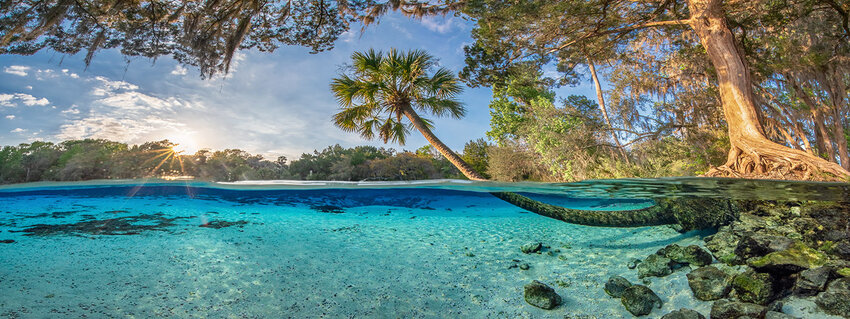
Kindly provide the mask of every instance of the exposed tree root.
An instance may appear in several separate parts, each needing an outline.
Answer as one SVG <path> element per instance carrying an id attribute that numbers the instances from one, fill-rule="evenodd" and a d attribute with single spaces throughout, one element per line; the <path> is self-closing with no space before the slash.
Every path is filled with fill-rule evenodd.
<path id="1" fill-rule="evenodd" d="M 845 181 L 850 177 L 850 173 L 839 165 L 800 150 L 792 149 L 767 140 L 761 141 L 744 140 L 733 144 L 725 164 L 721 166 L 712 168 L 704 176 L 711 177 L 722 177 L 745 178 L 809 180 L 824 181 Z"/>

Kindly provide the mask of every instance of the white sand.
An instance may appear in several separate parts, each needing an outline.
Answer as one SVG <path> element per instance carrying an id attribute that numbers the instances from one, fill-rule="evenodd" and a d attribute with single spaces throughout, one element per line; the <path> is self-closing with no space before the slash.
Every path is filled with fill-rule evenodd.
<path id="1" fill-rule="evenodd" d="M 602 288 L 609 275 L 620 275 L 638 284 L 637 273 L 625 267 L 630 258 L 643 258 L 670 243 L 683 245 L 700 243 L 698 234 L 680 234 L 667 227 L 619 229 L 576 226 L 528 213 L 488 195 L 458 195 L 424 199 L 433 210 L 379 206 L 348 208 L 344 214 L 319 213 L 306 207 L 298 208 L 174 197 L 165 202 L 157 198 L 80 198 L 56 197 L 0 198 L 0 224 L 14 222 L 13 226 L 0 226 L 0 239 L 15 239 L 15 244 L 0 244 L 0 318 L 148 318 L 152 317 L 205 318 L 632 318 L 617 299 L 607 297 Z M 169 232 L 150 232 L 126 236 L 59 236 L 29 237 L 9 232 L 31 224 L 76 222 L 82 214 L 93 214 L 99 219 L 160 212 L 170 216 L 206 216 L 182 221 Z M 651 279 L 651 288 L 664 300 L 663 309 L 655 309 L 648 318 L 656 318 L 681 307 L 694 309 L 708 316 L 710 304 L 693 299 L 685 275 L 688 269 L 681 269 L 668 277 Z M 537 309 L 523 302 L 523 284 L 539 279 L 553 287 L 564 299 L 564 304 L 552 311 Z M 553 255 L 520 253 L 519 246 L 536 240 L 562 251 Z M 203 219 L 251 222 L 243 227 L 215 229 L 197 227 Z M 44 212 L 83 210 L 64 218 L 23 218 Z M 530 270 L 509 269 L 515 258 L 531 265 Z M 128 209 L 129 213 L 103 215 L 103 211 Z M 557 285 L 558 280 L 570 284 L 567 288 Z"/>

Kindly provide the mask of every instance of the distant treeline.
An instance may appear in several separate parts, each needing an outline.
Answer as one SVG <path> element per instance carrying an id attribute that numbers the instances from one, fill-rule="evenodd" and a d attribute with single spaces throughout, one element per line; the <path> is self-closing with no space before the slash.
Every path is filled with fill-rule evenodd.
<path id="1" fill-rule="evenodd" d="M 97 179 L 120 179 L 171 176 L 193 176 L 197 179 L 219 181 L 284 179 L 305 180 L 336 180 L 349 181 L 372 180 L 404 180 L 450 178 L 463 178 L 460 172 L 430 146 L 425 146 L 413 152 L 367 146 L 346 148 L 336 145 L 311 153 L 304 153 L 297 159 L 290 161 L 284 156 L 271 160 L 237 149 L 215 150 L 201 150 L 191 155 L 175 153 L 171 148 L 176 145 L 166 140 L 134 145 L 99 139 L 65 141 L 60 143 L 36 142 L 4 147 L 0 151 L 0 184 L 42 181 L 75 181 Z M 486 152 L 476 151 L 475 142 L 467 144 L 468 154 L 463 157 L 486 171 Z"/>

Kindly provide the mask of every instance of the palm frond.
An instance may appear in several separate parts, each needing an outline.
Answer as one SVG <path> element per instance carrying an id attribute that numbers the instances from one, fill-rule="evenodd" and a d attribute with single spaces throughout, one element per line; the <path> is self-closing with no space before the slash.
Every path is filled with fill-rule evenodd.
<path id="1" fill-rule="evenodd" d="M 426 99 L 421 99 L 417 101 L 416 108 L 421 111 L 431 113 L 439 117 L 444 117 L 448 116 L 457 119 L 463 118 L 466 114 L 466 110 L 463 104 L 458 101 L 450 99 L 442 99 L 435 97 L 431 97 Z"/>
<path id="2" fill-rule="evenodd" d="M 386 51 L 369 50 L 352 54 L 352 66 L 332 82 L 331 89 L 343 109 L 334 116 L 335 125 L 348 132 L 357 132 L 366 139 L 379 138 L 386 143 L 392 141 L 403 145 L 410 130 L 416 128 L 410 124 L 405 124 L 404 112 L 409 106 L 425 114 L 429 113 L 438 116 L 464 117 L 466 109 L 456 98 L 462 91 L 462 87 L 453 73 L 443 67 L 438 69 L 431 75 L 427 74 L 437 65 L 437 59 L 421 50 L 405 51 L 391 49 Z M 428 129 L 433 129 L 433 122 L 423 118 Z"/>

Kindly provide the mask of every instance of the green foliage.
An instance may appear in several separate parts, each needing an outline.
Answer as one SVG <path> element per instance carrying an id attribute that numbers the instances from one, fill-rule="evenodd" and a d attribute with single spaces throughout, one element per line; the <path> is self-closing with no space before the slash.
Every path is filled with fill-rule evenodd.
<path id="1" fill-rule="evenodd" d="M 435 6 L 425 1 L 332 0 L 326 1 L 249 1 L 243 0 L 197 1 L 158 1 L 148 0 L 132 1 L 110 0 L 99 1 L 41 0 L 4 1 L 0 7 L 0 53 L 31 55 L 46 47 L 64 55 L 86 51 L 85 63 L 89 64 L 96 52 L 102 49 L 118 48 L 123 55 L 153 58 L 169 55 L 182 64 L 199 67 L 203 76 L 227 71 L 237 50 L 254 49 L 261 51 L 273 51 L 282 45 L 296 45 L 310 48 L 314 53 L 332 48 L 340 35 L 349 30 L 350 24 L 358 20 L 369 24 L 393 9 L 411 17 L 444 12 L 453 6 Z"/>
<path id="2" fill-rule="evenodd" d="M 521 181 L 534 181 L 551 182 L 556 181 L 549 173 L 546 167 L 542 165 L 537 154 L 516 142 L 509 141 L 502 145 L 492 145 L 487 148 L 488 166 L 488 172 L 493 180 L 514 182 Z"/>
<path id="3" fill-rule="evenodd" d="M 499 146 L 489 148 L 489 169 L 494 179 L 512 181 L 524 180 L 567 181 L 604 178 L 649 177 L 692 175 L 705 171 L 712 164 L 722 163 L 728 145 L 721 130 L 695 130 L 687 135 L 688 139 L 672 135 L 668 129 L 635 141 L 624 152 L 630 161 L 624 161 L 621 152 L 609 142 L 609 131 L 597 104 L 583 96 L 570 95 L 561 101 L 562 106 L 555 106 L 554 95 L 541 84 L 545 80 L 534 80 L 541 75 L 537 72 L 512 74 L 504 87 L 494 86 L 494 100 L 491 104 L 491 129 L 488 136 L 495 140 Z"/>
<path id="4" fill-rule="evenodd" d="M 491 146 L 484 138 L 479 138 L 468 142 L 465 144 L 463 152 L 462 159 L 466 162 L 476 171 L 489 180 L 490 176 L 488 172 L 489 160 L 487 149 Z"/>
<path id="5" fill-rule="evenodd" d="M 464 117 L 465 109 L 461 103 L 454 98 L 462 92 L 462 88 L 452 73 L 444 68 L 437 68 L 435 58 L 423 51 L 417 50 L 406 52 L 392 49 L 386 53 L 373 50 L 352 53 L 352 63 L 347 72 L 334 79 L 330 87 L 342 108 L 333 118 L 336 126 L 347 132 L 356 132 L 368 140 L 378 138 L 385 143 L 392 141 L 404 145 L 408 133 L 414 122 L 410 125 L 403 123 L 402 119 L 417 117 L 416 111 L 428 113 L 438 116 L 450 116 L 458 119 Z M 429 129 L 430 121 L 423 119 Z M 434 73 L 429 75 L 430 70 L 435 69 Z"/>
<path id="6" fill-rule="evenodd" d="M 56 144 L 45 142 L 36 142 L 0 148 L 0 184 L 40 181 L 72 181 L 98 179 L 123 179 L 180 176 L 191 176 L 200 180 L 225 181 L 286 179 L 307 180 L 338 180 L 349 181 L 372 180 L 401 180 L 451 178 L 461 178 L 460 172 L 430 146 L 424 147 L 417 153 L 403 152 L 371 146 L 360 146 L 345 148 L 338 145 L 330 146 L 322 150 L 303 154 L 297 159 L 290 162 L 283 155 L 274 161 L 237 149 L 228 149 L 216 151 L 204 149 L 190 155 L 177 154 L 171 148 L 175 145 L 167 140 L 131 145 L 104 140 L 72 140 Z M 480 153 L 467 155 L 470 158 L 481 158 L 480 147 L 487 147 L 485 143 L 469 149 Z"/>

